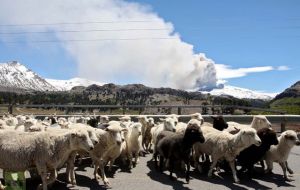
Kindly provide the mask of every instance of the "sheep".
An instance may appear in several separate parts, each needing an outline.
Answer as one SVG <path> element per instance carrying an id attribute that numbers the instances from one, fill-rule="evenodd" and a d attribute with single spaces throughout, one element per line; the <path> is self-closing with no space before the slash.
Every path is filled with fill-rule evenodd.
<path id="1" fill-rule="evenodd" d="M 142 126 L 141 123 L 134 123 L 129 126 L 129 129 L 125 139 L 126 145 L 126 147 L 124 151 L 123 149 L 122 156 L 122 157 L 127 156 L 127 158 L 129 161 L 129 168 L 131 169 L 133 165 L 132 163 L 132 159 L 134 156 L 135 160 L 135 164 L 137 164 L 139 161 L 139 153 L 141 149 L 139 140 L 139 136 L 142 134 L 141 130 Z"/>
<path id="2" fill-rule="evenodd" d="M 154 127 L 153 126 L 151 130 L 152 140 L 152 144 L 155 145 L 156 143 L 156 139 L 158 134 L 162 131 L 171 131 L 175 132 L 176 131 L 175 124 L 176 120 L 172 118 L 169 118 L 169 117 L 165 119 L 162 119 L 163 123 L 158 125 Z M 155 152 L 155 148 L 154 146 L 153 152 Z"/>
<path id="3" fill-rule="evenodd" d="M 188 123 L 180 122 L 176 125 L 176 133 L 184 133 L 189 123 L 193 123 L 199 125 L 199 127 L 204 123 L 203 120 L 202 118 L 202 120 L 197 117 L 195 118 L 190 120 Z"/>
<path id="4" fill-rule="evenodd" d="M 203 122 L 204 124 L 204 120 L 201 114 L 202 113 L 195 113 L 190 115 L 191 117 L 191 119 L 196 119 L 200 121 L 202 126 Z"/>
<path id="5" fill-rule="evenodd" d="M 186 175 L 186 182 L 189 183 L 190 177 L 189 178 L 190 163 L 190 159 L 189 159 L 191 152 L 193 144 L 197 142 L 203 143 L 205 140 L 202 133 L 201 128 L 197 125 L 190 123 L 187 128 L 184 134 L 180 133 L 181 134 L 174 134 L 170 133 L 165 137 L 160 140 L 157 145 L 157 151 L 160 157 L 160 169 L 162 172 L 163 162 L 165 158 L 167 160 L 167 164 L 169 167 L 170 174 L 170 178 L 173 179 L 173 175 L 172 177 L 174 166 L 174 162 L 177 161 L 184 161 L 187 166 Z"/>
<path id="6" fill-rule="evenodd" d="M 250 127 L 255 129 L 257 130 L 263 128 L 271 128 L 271 124 L 265 116 L 261 115 L 255 115 L 250 125 L 240 124 L 236 122 L 227 122 L 228 126 L 228 128 L 227 129 L 223 129 L 230 133 L 234 133 L 237 129 L 241 129 L 246 127 Z"/>
<path id="7" fill-rule="evenodd" d="M 194 148 L 194 159 L 196 163 L 199 161 L 199 156 L 203 153 L 211 155 L 212 159 L 212 165 L 211 165 L 208 173 L 208 177 L 212 177 L 212 173 L 219 159 L 225 158 L 229 163 L 233 176 L 235 182 L 238 184 L 239 180 L 236 173 L 235 166 L 234 162 L 237 155 L 243 150 L 253 144 L 257 146 L 261 145 L 261 140 L 257 135 L 255 129 L 249 128 L 241 129 L 237 134 L 233 135 L 225 131 L 219 131 L 213 128 L 204 126 L 202 129 L 205 138 L 205 142 L 203 144 L 199 143 L 196 143 L 193 148 Z"/>
<path id="8" fill-rule="evenodd" d="M 99 123 L 101 124 L 110 122 L 109 121 L 109 117 L 104 115 L 103 115 L 101 116 L 100 117 L 100 122 Z"/>
<path id="9" fill-rule="evenodd" d="M 56 180 L 57 174 L 57 168 L 65 162 L 72 151 L 80 149 L 90 150 L 94 148 L 94 147 L 89 137 L 87 132 L 83 130 L 81 131 L 78 130 L 74 131 L 71 130 L 64 133 L 55 133 L 44 132 L 30 133 L 18 132 L 0 133 L 0 150 L 1 154 L 0 159 L 0 168 L 7 171 L 24 171 L 32 167 L 36 167 L 43 183 L 39 187 L 43 187 L 43 190 L 47 190 L 47 185 L 52 183 Z M 10 138 L 13 134 L 14 138 Z M 48 175 L 50 172 L 50 178 Z"/>
<path id="10" fill-rule="evenodd" d="M 290 130 L 286 130 L 288 131 L 283 132 L 278 139 L 279 142 L 278 145 L 272 145 L 270 149 L 266 154 L 265 156 L 265 160 L 267 165 L 267 168 L 266 173 L 271 173 L 273 168 L 273 162 L 278 162 L 281 167 L 283 171 L 284 178 L 285 180 L 289 180 L 288 176 L 287 175 L 286 171 L 287 169 L 290 174 L 293 174 L 293 171 L 289 168 L 287 164 L 287 160 L 291 150 L 294 146 L 295 145 L 300 145 L 300 142 L 295 131 Z"/>
<path id="11" fill-rule="evenodd" d="M 119 123 L 115 122 L 108 125 L 109 126 L 105 128 L 105 130 L 100 129 L 96 129 L 96 133 L 98 137 L 99 141 L 99 143 L 95 145 L 95 148 L 91 151 L 89 153 L 94 163 L 94 177 L 97 182 L 100 178 L 100 177 L 97 172 L 99 167 L 101 173 L 101 177 L 103 182 L 105 186 L 109 186 L 109 182 L 105 174 L 104 168 L 106 164 L 109 159 L 111 151 L 116 150 L 116 147 L 121 146 L 122 140 L 121 135 L 121 131 L 126 131 L 127 129 L 122 128 Z"/>
<path id="12" fill-rule="evenodd" d="M 151 132 L 151 128 L 155 126 L 154 119 L 152 118 L 148 118 L 145 116 L 141 116 L 137 118 L 142 125 L 142 146 L 143 148 L 146 152 L 147 153 L 150 151 L 151 147 L 151 138 L 152 140 Z"/>
<path id="13" fill-rule="evenodd" d="M 262 128 L 257 131 L 257 134 L 260 138 L 262 142 L 263 143 L 259 146 L 252 145 L 249 147 L 240 152 L 240 153 L 237 157 L 237 159 L 238 163 L 243 167 L 239 170 L 241 171 L 245 171 L 247 169 L 248 176 L 251 177 L 253 169 L 254 164 L 262 159 L 266 152 L 270 149 L 271 145 L 277 145 L 278 141 L 276 133 L 273 129 L 267 128 Z"/>
<path id="14" fill-rule="evenodd" d="M 213 120 L 213 127 L 218 130 L 220 131 L 224 131 L 223 130 L 228 128 L 228 125 L 224 119 L 223 116 L 219 115 L 220 116 L 211 116 L 211 117 Z"/>

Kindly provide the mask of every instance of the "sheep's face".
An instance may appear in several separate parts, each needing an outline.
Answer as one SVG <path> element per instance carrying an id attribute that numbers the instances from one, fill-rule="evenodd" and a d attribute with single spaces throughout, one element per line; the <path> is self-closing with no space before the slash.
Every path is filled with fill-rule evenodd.
<path id="1" fill-rule="evenodd" d="M 134 136 L 139 136 L 143 133 L 141 131 L 142 125 L 140 123 L 136 123 L 130 126 L 130 127 L 132 131 L 130 132 L 133 133 Z"/>
<path id="2" fill-rule="evenodd" d="M 256 146 L 260 146 L 262 142 L 261 141 L 261 140 L 257 134 L 255 129 L 250 128 L 248 129 L 244 129 L 239 132 L 241 136 L 242 140 L 245 144 L 251 145 L 254 144 Z"/>
<path id="3" fill-rule="evenodd" d="M 72 132 L 71 136 L 72 140 L 70 141 L 72 141 L 72 145 L 77 148 L 80 148 L 87 151 L 90 151 L 94 149 L 94 147 L 93 143 L 89 137 L 89 135 L 87 131 L 81 130 L 80 131 Z"/>
<path id="4" fill-rule="evenodd" d="M 204 120 L 201 114 L 200 113 L 196 113 L 191 115 L 191 119 L 196 119 L 200 121 L 202 126 L 203 122 L 204 124 Z"/>
<path id="5" fill-rule="evenodd" d="M 148 126 L 151 128 L 155 126 L 155 123 L 153 118 L 149 118 L 148 121 Z"/>
<path id="6" fill-rule="evenodd" d="M 261 128 L 271 128 L 271 124 L 265 116 L 255 116 L 253 119 L 254 124 L 255 126 L 259 126 Z"/>
<path id="7" fill-rule="evenodd" d="M 222 116 L 215 116 L 217 117 L 212 116 L 211 118 L 213 119 L 213 126 L 214 128 L 219 130 L 221 131 L 229 127 L 228 126 L 228 125 Z"/>
<path id="8" fill-rule="evenodd" d="M 281 135 L 284 139 L 286 143 L 289 147 L 294 147 L 292 146 L 297 145 L 299 146 L 300 144 L 299 140 L 297 136 L 296 132 L 292 131 L 293 130 L 288 130 L 286 131 Z"/>
<path id="9" fill-rule="evenodd" d="M 176 126 L 175 122 L 177 121 L 172 118 L 166 118 L 164 121 L 164 125 L 166 130 L 175 132 L 176 130 L 175 126 Z"/>
<path id="10" fill-rule="evenodd" d="M 262 143 L 270 145 L 277 145 L 279 143 L 278 140 L 276 133 L 273 129 L 267 128 L 262 128 L 264 129 L 259 129 L 257 132 L 258 135 L 262 141 Z"/>
<path id="11" fill-rule="evenodd" d="M 197 142 L 204 143 L 205 141 L 205 139 L 201 130 L 201 129 L 198 124 L 194 124 L 193 122 L 193 124 L 189 123 L 186 130 L 185 129 L 184 139 L 185 139 L 191 143 L 192 144 L 196 143 Z"/>

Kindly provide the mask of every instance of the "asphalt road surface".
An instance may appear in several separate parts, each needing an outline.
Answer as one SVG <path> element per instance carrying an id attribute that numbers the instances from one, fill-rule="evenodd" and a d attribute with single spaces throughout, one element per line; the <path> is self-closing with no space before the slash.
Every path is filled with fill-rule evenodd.
<path id="1" fill-rule="evenodd" d="M 140 162 L 137 166 L 130 171 L 114 167 L 112 172 L 107 172 L 107 176 L 111 184 L 111 189 L 116 190 L 194 190 L 198 189 L 207 190 L 214 190 L 235 189 L 233 190 L 260 189 L 300 189 L 300 147 L 294 147 L 291 153 L 288 161 L 290 166 L 294 171 L 294 175 L 291 177 L 292 181 L 288 182 L 284 181 L 282 175 L 282 171 L 280 167 L 276 162 L 274 165 L 274 174 L 269 174 L 265 175 L 261 174 L 256 174 L 253 179 L 241 178 L 241 183 L 239 184 L 233 183 L 232 174 L 221 172 L 218 177 L 216 174 L 213 178 L 209 178 L 204 174 L 200 174 L 192 168 L 190 184 L 186 184 L 184 176 L 181 172 L 176 173 L 178 177 L 176 181 L 171 181 L 168 176 L 169 172 L 160 173 L 154 168 L 154 164 L 151 160 L 152 155 L 148 155 L 145 157 L 141 157 Z M 76 168 L 76 172 L 77 186 L 72 186 L 65 183 L 66 177 L 64 173 L 64 169 L 60 170 L 57 180 L 50 189 L 55 190 L 63 190 L 67 189 L 80 190 L 85 190 L 89 189 L 96 190 L 106 189 L 101 180 L 98 184 L 95 180 L 92 180 L 93 174 L 93 170 L 90 166 L 89 160 L 84 160 L 82 166 Z M 27 190 L 35 190 L 39 182 L 38 180 L 33 180 L 28 178 L 26 182 L 27 184 Z M 2 180 L 2 171 L 0 171 L 0 176 Z"/>

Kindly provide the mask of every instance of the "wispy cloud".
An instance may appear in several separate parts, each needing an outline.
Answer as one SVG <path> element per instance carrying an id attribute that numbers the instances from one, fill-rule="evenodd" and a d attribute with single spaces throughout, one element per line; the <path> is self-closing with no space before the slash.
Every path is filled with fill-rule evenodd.
<path id="1" fill-rule="evenodd" d="M 291 69 L 287 66 L 278 66 L 277 69 L 279 71 L 286 71 Z"/>
<path id="2" fill-rule="evenodd" d="M 231 68 L 231 66 L 222 64 L 215 64 L 215 65 L 217 72 L 217 78 L 220 79 L 226 79 L 235 78 L 244 77 L 251 73 L 258 73 L 272 71 L 272 70 L 283 71 L 289 70 L 291 69 L 287 66 L 280 66 L 276 67 L 270 66 L 250 67 L 246 68 Z"/>

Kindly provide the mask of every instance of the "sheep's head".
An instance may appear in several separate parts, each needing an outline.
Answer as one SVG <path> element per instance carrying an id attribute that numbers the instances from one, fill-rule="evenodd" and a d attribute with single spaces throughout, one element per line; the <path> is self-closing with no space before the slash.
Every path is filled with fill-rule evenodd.
<path id="1" fill-rule="evenodd" d="M 213 126 L 214 128 L 219 130 L 221 131 L 229 127 L 228 126 L 228 125 L 224 119 L 223 116 L 219 115 L 220 116 L 211 116 L 211 117 L 213 120 Z"/>
<path id="2" fill-rule="evenodd" d="M 169 118 L 162 119 L 165 130 L 170 131 L 171 131 L 175 132 L 176 130 L 175 125 L 176 127 L 176 120 L 173 118 L 167 117 Z"/>
<path id="3" fill-rule="evenodd" d="M 134 124 L 130 125 L 131 133 L 135 136 L 140 136 L 142 134 L 141 130 L 142 126 L 141 123 L 132 123 Z"/>
<path id="4" fill-rule="evenodd" d="M 253 144 L 256 146 L 260 146 L 262 142 L 261 141 L 261 140 L 257 134 L 256 130 L 252 128 L 245 128 L 241 130 L 240 131 L 238 134 L 240 138 L 243 143 L 249 145 L 249 146 Z"/>
<path id="5" fill-rule="evenodd" d="M 256 128 L 271 128 L 271 124 L 267 118 L 266 117 L 266 116 L 261 115 L 257 115 L 253 117 L 252 126 L 254 126 Z"/>
<path id="6" fill-rule="evenodd" d="M 123 128 L 120 126 L 120 122 L 119 124 L 115 123 L 110 124 L 107 128 L 106 126 L 105 131 L 109 132 L 110 135 L 113 140 L 113 143 L 115 143 L 120 146 L 122 142 L 122 134 L 120 133 L 125 132 L 129 131 L 128 130 L 127 128 Z"/>
<path id="7" fill-rule="evenodd" d="M 205 138 L 204 137 L 201 129 L 200 126 L 201 125 L 199 120 L 193 119 L 192 118 L 188 124 L 184 134 L 184 138 L 186 142 L 187 141 L 191 144 L 193 144 L 197 142 L 203 143 L 205 142 Z"/>
<path id="8" fill-rule="evenodd" d="M 130 122 L 131 121 L 131 117 L 129 116 L 122 116 L 124 117 L 120 117 L 119 120 L 122 122 Z"/>
<path id="9" fill-rule="evenodd" d="M 71 146 L 75 149 L 82 149 L 88 151 L 90 151 L 94 149 L 94 147 L 93 143 L 90 138 L 88 132 L 85 130 L 75 130 L 71 132 Z"/>
<path id="10" fill-rule="evenodd" d="M 262 128 L 257 131 L 258 136 L 259 136 L 263 143 L 265 143 L 269 145 L 277 145 L 279 143 L 278 140 L 276 133 L 273 129 L 269 128 Z"/>
<path id="11" fill-rule="evenodd" d="M 100 119 L 100 123 L 108 123 L 109 121 L 109 117 L 107 116 L 101 116 Z"/>
<path id="12" fill-rule="evenodd" d="M 287 144 L 289 147 L 293 147 L 295 145 L 299 146 L 300 144 L 300 142 L 295 131 L 291 130 L 286 130 L 288 131 L 283 132 L 280 137 L 280 142 L 284 141 L 286 145 Z"/>
<path id="13" fill-rule="evenodd" d="M 191 117 L 191 119 L 196 119 L 200 121 L 202 126 L 203 122 L 204 124 L 204 119 L 201 114 L 202 113 L 195 113 L 190 115 Z"/>
<path id="14" fill-rule="evenodd" d="M 155 123 L 153 118 L 148 118 L 148 126 L 151 128 L 155 126 Z"/>

